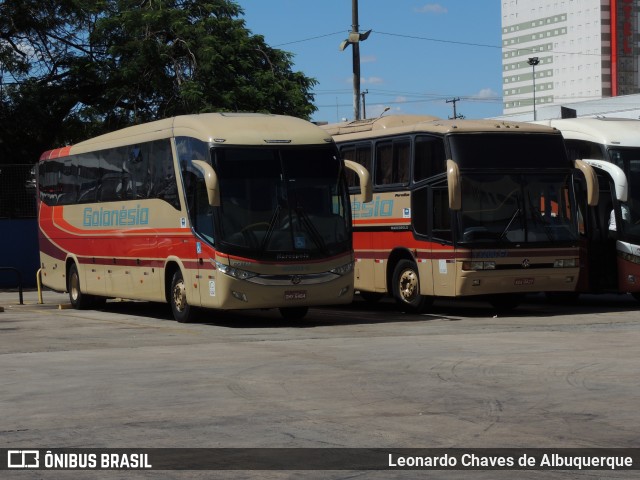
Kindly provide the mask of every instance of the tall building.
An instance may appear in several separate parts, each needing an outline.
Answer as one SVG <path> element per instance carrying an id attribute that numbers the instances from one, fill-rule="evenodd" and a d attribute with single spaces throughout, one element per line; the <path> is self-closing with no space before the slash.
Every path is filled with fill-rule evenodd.
<path id="1" fill-rule="evenodd" d="M 600 99 L 606 97 L 639 93 L 638 57 L 640 53 L 638 28 L 639 0 L 502 0 L 503 116 L 530 113 L 533 120 L 535 107 Z"/>

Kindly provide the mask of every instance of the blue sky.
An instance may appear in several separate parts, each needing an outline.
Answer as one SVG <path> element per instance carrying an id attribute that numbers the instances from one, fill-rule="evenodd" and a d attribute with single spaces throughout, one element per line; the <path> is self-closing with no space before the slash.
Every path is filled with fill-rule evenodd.
<path id="1" fill-rule="evenodd" d="M 359 0 L 359 31 L 373 30 L 368 39 L 360 44 L 362 89 L 370 92 L 365 96 L 367 117 L 376 116 L 386 107 L 390 107 L 390 113 L 400 113 L 434 115 L 444 118 L 453 116 L 453 104 L 445 101 L 460 97 L 456 105 L 457 113 L 471 119 L 502 115 L 501 36 L 500 2 L 495 0 Z M 320 83 L 314 88 L 316 111 L 312 120 L 333 122 L 353 118 L 352 57 L 351 46 L 341 52 L 338 45 L 348 36 L 352 22 L 352 0 L 235 0 L 243 9 L 247 29 L 264 37 L 267 45 L 293 53 L 294 70 L 316 79 Z"/>

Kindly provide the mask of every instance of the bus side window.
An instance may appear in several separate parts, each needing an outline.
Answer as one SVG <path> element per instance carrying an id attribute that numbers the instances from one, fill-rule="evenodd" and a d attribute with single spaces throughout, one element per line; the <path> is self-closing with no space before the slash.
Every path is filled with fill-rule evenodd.
<path id="1" fill-rule="evenodd" d="M 426 179 L 438 174 L 446 172 L 446 161 L 443 140 L 437 137 L 419 136 L 415 140 L 415 152 L 413 178 L 415 183 Z"/>
<path id="2" fill-rule="evenodd" d="M 38 171 L 39 177 L 38 187 L 39 185 L 39 190 L 40 200 L 46 204 L 52 206 L 57 205 L 58 202 L 57 189 L 59 166 L 56 159 L 51 159 L 40 162 Z"/>
<path id="3" fill-rule="evenodd" d="M 100 183 L 100 188 L 98 200 L 104 202 L 126 200 L 126 195 L 127 185 L 129 181 L 129 175 L 125 168 L 126 158 L 127 153 L 126 148 L 122 147 L 106 150 L 100 152 L 100 164 L 102 176 Z"/>
<path id="4" fill-rule="evenodd" d="M 376 146 L 376 167 L 374 183 L 379 186 L 395 184 L 407 184 L 409 179 L 410 169 L 410 143 L 408 139 L 389 142 L 379 142 Z"/>
<path id="5" fill-rule="evenodd" d="M 359 144 L 355 145 L 342 146 L 340 150 L 341 157 L 345 160 L 351 160 L 363 166 L 369 171 L 371 172 L 371 148 L 369 144 Z M 347 183 L 351 193 L 356 193 L 356 189 L 359 190 L 359 179 L 355 172 L 348 169 L 346 170 L 347 176 Z"/>
<path id="6" fill-rule="evenodd" d="M 177 186 L 170 141 L 168 139 L 155 141 L 150 144 L 149 179 L 149 197 L 165 200 L 176 209 L 180 209 Z"/>
<path id="7" fill-rule="evenodd" d="M 77 180 L 79 185 L 78 198 L 79 203 L 95 202 L 97 199 L 98 190 L 101 176 L 99 162 L 99 156 L 95 153 L 80 154 L 77 159 L 78 163 L 78 178 Z"/>
<path id="8" fill-rule="evenodd" d="M 451 211 L 449 207 L 449 197 L 446 182 L 433 188 L 433 225 L 432 234 L 434 239 L 439 239 L 446 242 L 452 242 L 451 219 Z"/>
<path id="9" fill-rule="evenodd" d="M 446 182 L 439 182 L 434 185 L 426 185 L 413 191 L 411 199 L 413 228 L 416 234 L 445 242 L 452 242 L 451 223 L 451 210 L 449 209 L 448 192 L 447 187 Z"/>
<path id="10" fill-rule="evenodd" d="M 392 183 L 393 167 L 393 147 L 391 142 L 381 142 L 376 145 L 376 164 L 374 182 L 375 185 L 384 185 Z"/>

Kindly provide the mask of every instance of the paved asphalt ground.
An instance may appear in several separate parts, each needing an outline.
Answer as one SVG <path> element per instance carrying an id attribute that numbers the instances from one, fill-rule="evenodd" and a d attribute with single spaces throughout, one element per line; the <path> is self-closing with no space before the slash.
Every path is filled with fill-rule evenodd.
<path id="1" fill-rule="evenodd" d="M 437 301 L 430 313 L 417 316 L 400 314 L 389 300 L 373 305 L 358 301 L 349 307 L 313 309 L 302 322 L 285 322 L 275 311 L 205 312 L 198 323 L 179 324 L 172 320 L 167 305 L 111 300 L 102 310 L 77 311 L 64 308 L 68 297 L 46 290 L 43 304 L 38 304 L 37 292 L 25 292 L 23 306 L 18 303 L 18 293 L 0 291 L 0 448 L 200 448 L 237 447 L 380 448 L 566 448 L 640 448 L 640 304 L 628 296 L 583 296 L 577 305 L 548 305 L 542 296 L 534 296 L 510 314 L 499 316 L 485 303 L 465 301 Z M 385 479 L 392 478 L 563 478 L 638 478 L 640 471 L 393 471 L 143 471 L 3 471 L 0 478 L 21 479 L 233 478 Z"/>

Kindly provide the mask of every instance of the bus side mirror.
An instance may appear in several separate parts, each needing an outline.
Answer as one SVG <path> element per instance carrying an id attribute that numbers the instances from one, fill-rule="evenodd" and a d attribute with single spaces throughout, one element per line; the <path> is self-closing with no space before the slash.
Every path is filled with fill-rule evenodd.
<path id="1" fill-rule="evenodd" d="M 450 209 L 456 211 L 461 209 L 462 197 L 461 190 L 459 169 L 457 163 L 449 158 L 446 163 L 447 182 L 448 186 L 449 206 Z"/>
<path id="2" fill-rule="evenodd" d="M 344 160 L 345 167 L 346 167 L 353 171 L 357 174 L 359 178 L 361 191 L 359 196 L 361 203 L 368 203 L 372 201 L 372 181 L 371 176 L 368 170 L 364 167 L 356 162 L 349 160 Z"/>
<path id="3" fill-rule="evenodd" d="M 220 206 L 220 201 L 219 182 L 216 174 L 211 165 L 201 160 L 192 160 L 191 164 L 203 173 L 205 183 L 207 191 L 208 201 L 211 207 L 215 207 Z"/>
<path id="4" fill-rule="evenodd" d="M 581 160 L 574 160 L 574 168 L 579 169 L 583 174 L 586 180 L 587 192 L 587 202 L 589 206 L 597 206 L 599 199 L 599 185 L 598 181 L 597 176 L 592 166 Z"/>

